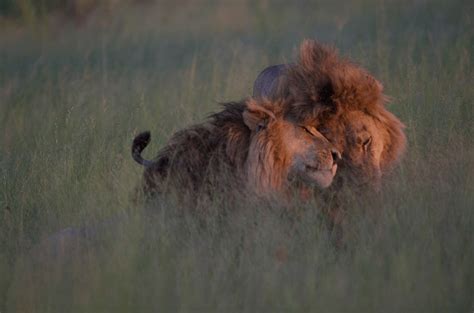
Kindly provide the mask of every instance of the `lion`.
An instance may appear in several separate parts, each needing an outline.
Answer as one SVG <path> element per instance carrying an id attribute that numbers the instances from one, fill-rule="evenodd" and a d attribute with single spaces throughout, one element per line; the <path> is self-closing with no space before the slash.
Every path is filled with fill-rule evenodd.
<path id="1" fill-rule="evenodd" d="M 281 98 L 286 98 L 285 117 L 295 122 L 313 126 L 332 143 L 342 154 L 337 177 L 338 181 L 350 181 L 349 186 L 363 187 L 378 190 L 381 185 L 383 176 L 390 172 L 399 161 L 406 148 L 406 140 L 403 123 L 385 108 L 388 98 L 383 95 L 383 85 L 364 69 L 339 56 L 336 50 L 312 40 L 306 40 L 300 45 L 298 63 L 271 66 L 262 71 L 254 83 L 253 97 L 275 100 Z"/>
<path id="2" fill-rule="evenodd" d="M 132 146 L 132 155 L 135 161 L 144 166 L 144 190 L 147 195 L 166 192 L 171 188 L 178 191 L 180 195 L 195 195 L 200 192 L 207 192 L 217 189 L 221 191 L 231 191 L 235 188 L 243 188 L 265 198 L 274 196 L 285 197 L 289 195 L 292 188 L 327 188 L 332 182 L 335 175 L 340 154 L 329 141 L 312 126 L 301 123 L 294 123 L 284 118 L 283 114 L 284 102 L 249 99 L 239 102 L 225 103 L 222 111 L 211 115 L 206 122 L 182 130 L 173 135 L 169 141 L 159 152 L 156 158 L 150 161 L 143 158 L 141 154 L 150 141 L 150 132 L 140 133 L 134 140 Z"/>

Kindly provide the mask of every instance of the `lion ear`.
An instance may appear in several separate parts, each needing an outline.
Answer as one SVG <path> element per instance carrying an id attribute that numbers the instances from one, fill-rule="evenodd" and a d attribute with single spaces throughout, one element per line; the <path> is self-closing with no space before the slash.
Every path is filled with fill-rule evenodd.
<path id="1" fill-rule="evenodd" d="M 258 131 L 266 127 L 269 121 L 276 118 L 274 113 L 268 109 L 259 104 L 256 100 L 251 99 L 246 103 L 246 107 L 243 113 L 243 120 L 246 126 L 252 131 Z"/>

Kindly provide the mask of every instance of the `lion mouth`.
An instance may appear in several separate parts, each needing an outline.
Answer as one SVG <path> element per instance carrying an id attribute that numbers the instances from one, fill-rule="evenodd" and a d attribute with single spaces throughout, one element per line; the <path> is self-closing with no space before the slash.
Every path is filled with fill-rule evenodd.
<path id="1" fill-rule="evenodd" d="M 315 183 L 321 188 L 326 188 L 330 186 L 336 173 L 337 169 L 337 164 L 334 164 L 330 167 L 324 167 L 308 165 L 305 166 L 307 176 Z"/>

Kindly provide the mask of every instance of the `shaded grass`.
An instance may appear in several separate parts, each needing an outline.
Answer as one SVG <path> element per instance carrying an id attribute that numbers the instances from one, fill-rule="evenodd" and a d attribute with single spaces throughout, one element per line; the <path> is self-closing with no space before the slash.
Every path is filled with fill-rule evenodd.
<path id="1" fill-rule="evenodd" d="M 161 3 L 154 9 L 131 10 L 103 20 L 97 19 L 78 29 L 65 25 L 63 31 L 7 28 L 0 31 L 0 185 L 0 310 L 57 311 L 142 310 L 189 311 L 321 310 L 326 311 L 469 311 L 473 307 L 474 263 L 473 231 L 474 174 L 473 53 L 471 6 L 462 2 L 376 3 L 359 0 L 348 5 L 318 3 L 293 5 L 238 2 L 227 5 L 205 4 L 206 10 L 190 3 L 179 10 Z M 140 130 L 151 129 L 154 143 L 144 152 L 151 157 L 174 131 L 201 119 L 218 108 L 217 101 L 236 100 L 249 96 L 254 78 L 267 65 L 290 60 L 299 41 L 308 36 L 335 43 L 343 52 L 367 67 L 382 81 L 393 100 L 389 107 L 406 124 L 410 149 L 380 197 L 352 203 L 345 235 L 346 249 L 338 252 L 331 243 L 317 204 L 306 204 L 302 219 L 293 227 L 279 215 L 279 209 L 245 202 L 233 209 L 225 223 L 221 222 L 226 203 L 202 203 L 214 212 L 203 223 L 192 214 L 179 215 L 173 202 L 161 202 L 152 214 L 133 202 L 134 189 L 139 182 L 142 169 L 132 161 L 129 152 L 132 137 Z M 98 230 L 101 235 L 88 240 L 66 238 L 81 241 L 61 254 L 61 246 L 36 247 L 40 240 L 70 226 Z M 289 251 L 288 261 L 282 265 L 274 259 L 275 250 L 283 244 Z M 117 222 L 102 228 L 102 222 L 122 216 Z"/>

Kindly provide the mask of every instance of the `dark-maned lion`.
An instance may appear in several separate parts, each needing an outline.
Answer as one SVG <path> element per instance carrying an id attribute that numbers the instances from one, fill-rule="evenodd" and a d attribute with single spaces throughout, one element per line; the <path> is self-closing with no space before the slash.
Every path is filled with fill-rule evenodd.
<path id="1" fill-rule="evenodd" d="M 362 68 L 339 56 L 335 50 L 311 40 L 306 40 L 301 44 L 297 63 L 272 66 L 264 70 L 255 81 L 253 96 L 257 98 L 286 99 L 284 109 L 286 118 L 295 122 L 313 126 L 332 142 L 342 154 L 342 158 L 337 176 L 341 180 L 351 181 L 350 186 L 370 186 L 378 188 L 382 177 L 397 163 L 405 149 L 406 139 L 403 131 L 404 125 L 391 113 L 383 107 L 387 100 L 382 91 L 382 84 Z"/>
<path id="2" fill-rule="evenodd" d="M 308 186 L 315 185 L 321 188 L 326 188 L 331 184 L 337 168 L 336 161 L 340 155 L 333 145 L 312 126 L 302 123 L 294 123 L 285 119 L 282 110 L 285 106 L 283 102 L 273 103 L 262 100 L 258 101 L 250 99 L 246 101 L 226 104 L 221 112 L 211 115 L 207 122 L 177 132 L 161 150 L 153 161 L 144 160 L 140 154 L 150 141 L 150 132 L 141 133 L 133 140 L 132 151 L 133 158 L 139 163 L 145 166 L 144 179 L 144 187 L 146 194 L 161 193 L 171 188 L 183 195 L 194 195 L 198 192 L 220 189 L 246 188 L 263 197 L 273 195 L 286 197 L 291 186 Z"/>

